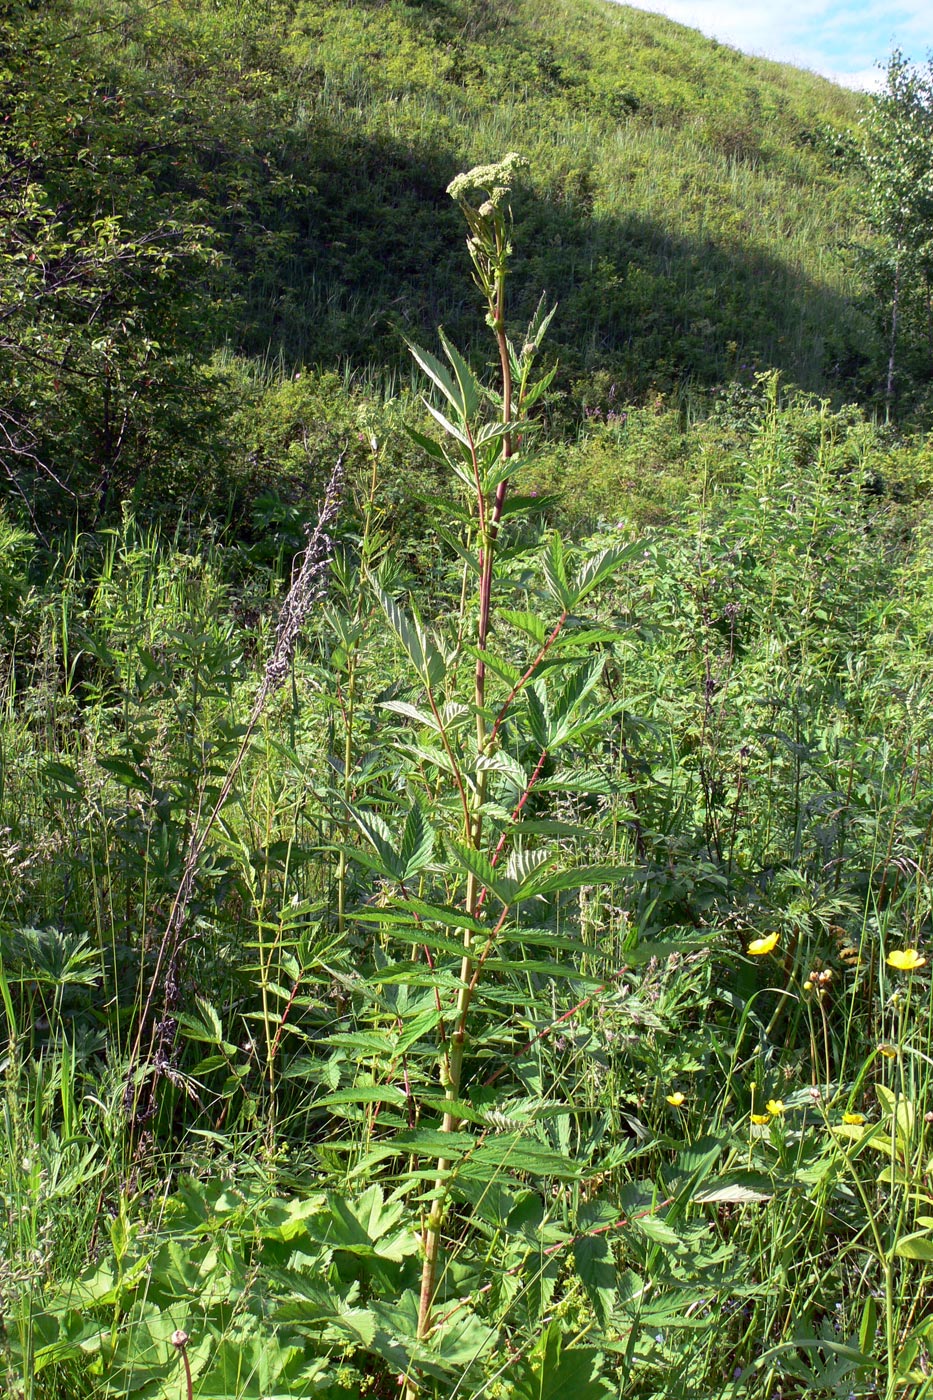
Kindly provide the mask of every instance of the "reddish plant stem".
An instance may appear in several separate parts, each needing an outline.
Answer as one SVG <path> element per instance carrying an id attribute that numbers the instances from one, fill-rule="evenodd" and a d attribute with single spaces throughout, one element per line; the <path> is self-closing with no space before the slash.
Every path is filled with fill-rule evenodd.
<path id="1" fill-rule="evenodd" d="M 513 687 L 499 711 L 490 734 L 490 744 L 494 739 L 514 700 L 535 673 L 549 650 L 556 640 L 568 615 L 564 610 L 549 636 L 543 644 L 538 654 L 518 681 Z"/>

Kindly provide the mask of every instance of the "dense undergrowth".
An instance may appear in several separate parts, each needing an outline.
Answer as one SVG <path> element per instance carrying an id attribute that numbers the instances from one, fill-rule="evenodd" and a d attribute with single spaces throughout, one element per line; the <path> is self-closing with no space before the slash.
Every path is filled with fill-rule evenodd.
<path id="1" fill-rule="evenodd" d="M 919 1396 L 928 1393 L 929 1139 L 928 849 L 931 836 L 928 453 L 763 375 L 692 428 L 662 405 L 600 411 L 579 443 L 532 448 L 531 407 L 542 316 L 501 362 L 498 390 L 482 389 L 447 340 L 444 362 L 414 351 L 438 393 L 419 417 L 404 400 L 377 409 L 312 377 L 282 384 L 267 441 L 286 462 L 296 402 L 328 398 L 340 469 L 329 484 L 327 514 L 278 619 L 274 597 L 309 502 L 257 501 L 253 535 L 164 534 L 133 519 L 55 550 L 9 522 L 3 529 L 2 993 L 4 1016 L 4 1367 L 14 1396 L 472 1396 Z M 500 202 L 474 208 L 466 190 L 478 276 L 499 338 L 509 225 Z M 405 415 L 435 475 L 430 525 L 395 510 L 403 452 L 394 455 L 392 415 Z M 323 551 L 331 555 L 327 601 L 314 581 Z"/>

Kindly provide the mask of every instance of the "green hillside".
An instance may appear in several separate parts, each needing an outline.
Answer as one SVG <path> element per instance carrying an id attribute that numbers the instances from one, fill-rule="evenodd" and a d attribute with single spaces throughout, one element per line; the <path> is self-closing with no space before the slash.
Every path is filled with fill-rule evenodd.
<path id="1" fill-rule="evenodd" d="M 133 4 L 60 1 L 50 6 L 14 5 L 4 43 L 8 91 L 0 184 L 11 209 L 2 261 L 6 307 L 0 353 L 15 368 L 1 409 L 18 428 L 17 442 L 60 477 L 105 501 L 169 457 L 203 470 L 199 441 L 215 462 L 231 406 L 229 377 L 210 362 L 217 347 L 290 375 L 302 366 L 337 367 L 370 383 L 407 365 L 404 337 L 426 338 L 440 323 L 464 343 L 480 329 L 464 285 L 463 239 L 445 186 L 455 172 L 514 148 L 531 161 L 516 200 L 516 313 L 529 313 L 542 289 L 561 302 L 550 353 L 560 360 L 556 417 L 568 427 L 614 403 L 661 393 L 702 405 L 707 390 L 776 367 L 789 382 L 843 400 L 871 400 L 882 378 L 882 351 L 857 272 L 857 248 L 866 241 L 855 139 L 859 99 L 818 77 L 738 53 L 664 19 L 597 0 L 405 3 Z"/>

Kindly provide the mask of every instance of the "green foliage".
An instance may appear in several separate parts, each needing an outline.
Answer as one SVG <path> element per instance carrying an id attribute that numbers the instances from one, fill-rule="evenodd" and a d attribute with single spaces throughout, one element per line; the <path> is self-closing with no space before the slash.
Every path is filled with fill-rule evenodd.
<path id="1" fill-rule="evenodd" d="M 4 29 L 15 93 L 2 177 L 23 202 L 1 269 L 14 296 L 2 352 L 20 368 L 5 408 L 19 486 L 46 534 L 0 527 L 0 888 L 2 1360 L 8 1390 L 36 1400 L 115 1395 L 470 1397 L 617 1396 L 626 1400 L 924 1394 L 930 1362 L 929 1001 L 931 770 L 929 447 L 792 388 L 764 368 L 778 360 L 822 377 L 822 348 L 807 362 L 815 208 L 845 210 L 853 188 L 841 174 L 852 103 L 813 79 L 758 64 L 630 10 L 400 4 L 132 9 L 120 3 L 21 12 L 48 88 L 29 108 L 25 39 Z M 802 219 L 793 268 L 750 310 L 742 300 L 763 265 L 742 224 L 778 194 Z M 337 456 L 347 469 L 343 513 L 324 541 L 330 584 L 275 608 Z M 290 355 L 358 356 L 382 345 L 388 307 L 410 341 L 420 400 L 393 373 L 293 369 Z M 462 148 L 505 149 L 522 139 L 534 161 L 512 155 L 452 181 L 481 303 L 468 309 L 447 272 L 463 261 L 441 193 Z M 49 535 L 67 496 L 134 491 L 109 529 Z M 29 477 L 28 394 L 74 478 Z M 229 509 L 226 531 L 143 523 L 171 498 L 218 505 Z M 266 366 L 213 349 L 220 274 L 244 350 L 274 342 Z M 93 430 L 108 391 L 129 412 L 125 456 L 101 456 Z M 196 385 L 220 417 L 211 469 L 188 415 Z M 148 325 L 159 393 L 131 377 L 136 318 Z M 61 120 L 66 92 L 80 97 L 82 167 L 68 203 L 74 132 Z M 170 256 L 148 260 L 145 229 L 178 230 Z M 831 298 L 842 349 L 851 332 L 841 272 Z M 686 368 L 718 393 L 663 395 Z M 784 356 L 758 339 L 795 323 L 800 341 Z M 521 277 L 513 277 L 512 243 L 538 235 Z M 623 220 L 624 189 L 646 210 L 643 227 Z M 436 350 L 418 321 L 445 312 Z M 713 171 L 705 214 L 692 178 Z M 664 235 L 676 183 L 683 223 Z"/>
<path id="2" fill-rule="evenodd" d="M 605 372 L 627 401 L 689 382 L 699 394 L 748 367 L 778 367 L 810 389 L 867 389 L 877 356 L 859 301 L 863 285 L 841 257 L 835 230 L 860 228 L 859 173 L 839 157 L 854 129 L 856 100 L 814 77 L 745 57 L 653 16 L 593 2 L 556 9 L 527 0 L 490 12 L 453 0 L 441 5 L 310 3 L 293 11 L 277 3 L 139 7 L 121 0 L 59 0 L 38 8 L 19 2 L 4 17 L 2 36 L 9 108 L 0 141 L 0 182 L 7 211 L 2 249 L 3 462 L 9 480 L 39 522 L 110 517 L 129 492 L 143 510 L 228 509 L 231 479 L 237 508 L 253 462 L 229 423 L 258 414 L 246 437 L 263 436 L 263 404 L 215 352 L 221 344 L 278 368 L 285 385 L 317 364 L 399 374 L 405 337 L 421 343 L 440 321 L 461 345 L 478 333 L 478 316 L 459 291 L 462 258 L 453 211 L 440 195 L 451 173 L 496 148 L 515 147 L 534 162 L 529 196 L 516 205 L 519 234 L 531 250 L 513 285 L 518 313 L 530 320 L 541 287 L 560 289 L 561 311 L 552 335 L 565 419 L 576 426 L 590 377 Z"/>
<path id="3" fill-rule="evenodd" d="M 933 148 L 933 66 L 913 68 L 896 49 L 887 62 L 885 88 L 872 100 L 863 122 L 872 225 L 881 238 L 874 268 L 875 283 L 887 313 L 888 357 L 885 398 L 889 408 L 894 399 L 897 365 L 905 328 L 923 343 L 919 382 L 928 382 L 930 353 L 929 324 L 933 270 L 933 244 L 929 235 L 933 212 L 933 180 L 930 173 Z"/>

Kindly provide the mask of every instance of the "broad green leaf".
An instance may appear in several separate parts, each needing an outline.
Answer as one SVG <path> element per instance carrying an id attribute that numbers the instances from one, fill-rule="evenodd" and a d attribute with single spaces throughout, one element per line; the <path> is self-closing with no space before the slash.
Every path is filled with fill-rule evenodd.
<path id="1" fill-rule="evenodd" d="M 348 805 L 347 809 L 362 833 L 371 844 L 378 857 L 378 868 L 388 877 L 398 879 L 402 878 L 403 862 L 395 847 L 393 834 L 387 824 L 377 812 L 371 810 L 363 811 Z"/>
<path id="2" fill-rule="evenodd" d="M 617 1392 L 600 1374 L 602 1355 L 596 1349 L 583 1347 L 564 1348 L 561 1324 L 556 1318 L 549 1325 L 529 1356 L 521 1359 L 511 1368 L 506 1400 L 608 1400 Z"/>
<path id="3" fill-rule="evenodd" d="M 774 1193 L 735 1181 L 703 1188 L 693 1196 L 693 1202 L 700 1204 L 723 1203 L 759 1203 L 771 1199 Z"/>
<path id="4" fill-rule="evenodd" d="M 651 1240 L 664 1246 L 676 1246 L 681 1243 L 679 1236 L 663 1218 L 657 1214 L 643 1212 L 632 1216 L 632 1225 Z"/>
<path id="5" fill-rule="evenodd" d="M 900 1238 L 895 1247 L 895 1254 L 903 1258 L 924 1261 L 933 1261 L 933 1234 L 928 1230 L 921 1230 Z"/>
<path id="6" fill-rule="evenodd" d="M 447 838 L 446 845 L 462 872 L 469 872 L 505 906 L 510 902 L 508 885 L 498 876 L 489 859 L 484 853 L 451 838 Z"/>
<path id="7" fill-rule="evenodd" d="M 504 1169 L 564 1180 L 574 1180 L 580 1176 L 583 1167 L 562 1154 L 525 1137 L 511 1134 L 504 1134 L 489 1139 L 475 1150 L 470 1160 L 469 1170 L 475 1177 L 491 1169 L 495 1171 Z"/>
<path id="8" fill-rule="evenodd" d="M 328 1108 L 370 1103 L 384 1103 L 402 1106 L 408 1102 L 405 1094 L 394 1085 L 365 1085 L 335 1092 L 316 1102 L 317 1108 Z"/>
<path id="9" fill-rule="evenodd" d="M 540 645 L 543 645 L 547 637 L 547 629 L 543 621 L 538 614 L 528 611 L 514 611 L 500 608 L 498 615 L 502 620 L 529 636 Z"/>
<path id="10" fill-rule="evenodd" d="M 432 438 L 413 428 L 410 424 L 406 424 L 406 431 L 415 443 L 419 446 L 434 460 L 444 465 L 449 465 L 449 459 L 442 445 Z"/>
<path id="11" fill-rule="evenodd" d="M 448 434 L 462 445 L 465 450 L 469 451 L 469 440 L 465 433 L 456 426 L 437 408 L 425 399 L 424 404 L 429 413 Z M 469 479 L 464 472 L 464 480 Z"/>
<path id="12" fill-rule="evenodd" d="M 396 901 L 399 907 L 409 910 L 425 922 L 439 923 L 444 926 L 457 929 L 463 929 L 482 934 L 489 931 L 486 925 L 461 909 L 449 906 L 433 904 L 409 895 Z"/>
<path id="13" fill-rule="evenodd" d="M 380 702 L 380 707 L 389 710 L 424 726 L 438 733 L 438 725 L 433 713 L 421 709 L 408 702 L 391 700 Z"/>
<path id="14" fill-rule="evenodd" d="M 571 611 L 575 604 L 576 599 L 568 584 L 563 544 L 559 535 L 555 531 L 550 537 L 542 559 L 542 566 L 545 585 L 552 598 L 558 603 L 563 611 Z"/>
<path id="15" fill-rule="evenodd" d="M 575 1239 L 573 1246 L 573 1254 L 575 1270 L 583 1285 L 600 1326 L 605 1327 L 608 1322 L 614 1299 L 616 1272 L 609 1240 L 605 1236 L 585 1237 Z"/>
<path id="16" fill-rule="evenodd" d="M 535 895 L 548 894 L 589 885 L 616 883 L 625 872 L 620 866 L 588 866 L 556 871 L 549 873 L 538 873 L 530 879 L 527 886 L 522 893 L 522 898 L 529 898 Z"/>

